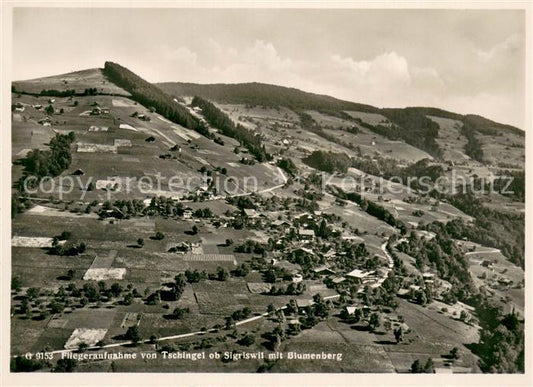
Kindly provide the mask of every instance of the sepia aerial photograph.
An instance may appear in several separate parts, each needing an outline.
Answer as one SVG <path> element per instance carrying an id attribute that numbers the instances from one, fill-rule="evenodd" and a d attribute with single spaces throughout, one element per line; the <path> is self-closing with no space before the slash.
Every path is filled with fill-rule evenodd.
<path id="1" fill-rule="evenodd" d="M 527 371 L 525 331 L 532 313 L 526 309 L 526 148 L 529 30 L 526 5 L 498 9 L 374 8 L 281 7 L 109 7 L 99 3 L 73 7 L 32 5 L 11 6 L 10 50 L 3 59 L 10 62 L 4 131 L 9 182 L 3 182 L 12 207 L 3 212 L 8 230 L 4 275 L 7 330 L 9 374 L 89 373 L 366 374 L 523 374 Z"/>

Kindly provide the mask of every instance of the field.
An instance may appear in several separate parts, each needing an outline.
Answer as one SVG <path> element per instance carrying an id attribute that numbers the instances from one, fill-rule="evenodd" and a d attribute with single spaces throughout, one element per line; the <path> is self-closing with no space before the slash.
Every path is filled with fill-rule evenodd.
<path id="1" fill-rule="evenodd" d="M 225 167 L 230 180 L 218 175 L 217 183 L 221 193 L 242 193 L 266 188 L 276 184 L 277 173 L 264 165 L 249 166 L 238 163 L 242 157 L 234 153 L 235 140 L 223 136 L 224 146 L 212 142 L 194 132 L 170 123 L 156 113 L 151 113 L 136 104 L 123 102 L 129 100 L 106 96 L 74 97 L 80 103 L 74 107 L 72 100 L 65 98 L 56 98 L 53 104 L 56 110 L 64 109 L 64 113 L 57 115 L 50 128 L 36 123 L 45 116 L 43 109 L 37 110 L 30 105 L 40 104 L 47 107 L 48 98 L 23 95 L 13 99 L 28 105 L 21 115 L 24 119 L 20 122 L 13 122 L 13 149 L 14 159 L 23 157 L 29 148 L 46 148 L 44 144 L 57 132 L 74 132 L 76 136 L 77 151 L 72 154 L 73 159 L 70 169 L 62 175 L 66 177 L 79 168 L 85 173 L 77 178 L 76 185 L 64 193 L 64 198 L 75 200 L 81 197 L 87 201 L 95 200 L 104 201 L 110 193 L 99 189 L 89 192 L 83 190 L 91 181 L 106 180 L 113 176 L 131 182 L 129 190 L 120 189 L 112 195 L 117 198 L 144 198 L 148 195 L 181 196 L 199 189 L 202 184 L 198 170 L 203 167 L 210 169 Z M 95 103 L 110 110 L 109 114 L 79 116 L 84 112 L 90 112 Z M 151 121 L 143 121 L 129 116 L 135 112 L 143 112 Z M 176 144 L 181 148 L 180 154 L 168 150 Z M 56 177 L 55 194 L 59 194 L 60 180 Z M 139 181 L 144 176 L 149 185 L 142 185 Z M 166 154 L 172 155 L 171 159 L 163 159 L 159 157 Z M 151 136 L 155 138 L 154 142 L 144 141 Z M 168 180 L 174 177 L 171 188 Z M 108 130 L 90 130 L 95 127 Z"/>

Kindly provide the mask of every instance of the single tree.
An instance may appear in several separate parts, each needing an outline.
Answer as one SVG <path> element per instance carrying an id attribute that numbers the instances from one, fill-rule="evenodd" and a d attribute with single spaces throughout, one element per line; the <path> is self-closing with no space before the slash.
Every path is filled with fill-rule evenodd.
<path id="1" fill-rule="evenodd" d="M 403 330 L 401 326 L 394 330 L 394 334 L 397 345 L 398 344 L 403 341 Z"/>
<path id="2" fill-rule="evenodd" d="M 134 345 L 138 345 L 138 343 L 142 340 L 142 336 L 140 334 L 139 329 L 137 325 L 134 325 L 129 327 L 125 335 L 125 338 L 132 341 Z"/>
<path id="3" fill-rule="evenodd" d="M 459 351 L 457 347 L 454 347 L 450 352 L 449 357 L 450 355 L 450 358 L 455 360 L 459 358 Z"/>
<path id="4" fill-rule="evenodd" d="M 80 352 L 81 353 L 86 351 L 89 346 L 88 344 L 84 342 L 80 342 L 78 345 L 78 352 Z"/>
<path id="5" fill-rule="evenodd" d="M 368 325 L 371 331 L 373 331 L 381 325 L 380 321 L 380 317 L 378 313 L 372 313 L 370 316 L 368 323 Z"/>
<path id="6" fill-rule="evenodd" d="M 417 359 L 412 363 L 411 368 L 411 373 L 421 373 L 422 371 L 422 367 L 419 360 Z"/>

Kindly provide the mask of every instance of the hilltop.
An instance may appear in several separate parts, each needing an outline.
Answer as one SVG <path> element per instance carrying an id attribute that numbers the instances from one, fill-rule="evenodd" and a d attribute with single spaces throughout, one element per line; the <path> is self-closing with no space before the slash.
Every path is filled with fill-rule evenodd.
<path id="1" fill-rule="evenodd" d="M 96 89 L 98 93 L 112 94 L 126 96 L 130 95 L 127 91 L 113 83 L 104 75 L 103 69 L 98 68 L 94 68 L 69 73 L 28 80 L 14 81 L 11 87 L 18 91 L 22 91 L 28 93 L 38 94 L 45 90 L 50 90 L 62 92 L 73 90 L 77 93 L 82 93 L 87 89 Z"/>

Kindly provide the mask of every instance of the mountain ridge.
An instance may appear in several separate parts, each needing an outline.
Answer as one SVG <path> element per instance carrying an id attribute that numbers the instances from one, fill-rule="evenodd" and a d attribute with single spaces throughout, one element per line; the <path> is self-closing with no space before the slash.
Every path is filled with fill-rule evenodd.
<path id="1" fill-rule="evenodd" d="M 392 107 L 379 108 L 368 104 L 340 99 L 326 94 L 308 92 L 297 88 L 259 82 L 229 83 L 201 83 L 168 81 L 151 83 L 171 96 L 195 95 L 218 102 L 259 104 L 275 106 L 285 106 L 291 108 L 312 110 L 326 106 L 325 112 L 336 113 L 346 110 L 354 110 L 364 112 L 381 114 L 392 111 L 407 110 L 414 110 L 427 115 L 434 115 L 445 118 L 472 121 L 476 128 L 483 125 L 503 130 L 510 130 L 521 135 L 525 133 L 524 129 L 511 125 L 497 122 L 477 114 L 462 114 L 449 111 L 441 108 L 424 106 Z M 46 76 L 23 80 L 16 80 L 12 82 L 17 91 L 28 92 L 40 92 L 36 88 L 39 83 L 56 78 L 62 80 L 76 76 L 89 76 L 95 73 L 103 73 L 104 68 L 90 68 L 54 75 Z M 73 85 L 59 81 L 56 86 L 58 90 L 67 90 Z M 277 92 L 278 96 L 272 97 L 273 92 Z"/>
<path id="2" fill-rule="evenodd" d="M 353 110 L 365 112 L 381 114 L 392 111 L 409 110 L 415 110 L 421 113 L 460 120 L 479 121 L 477 125 L 487 125 L 494 126 L 499 129 L 510 130 L 521 134 L 525 133 L 524 129 L 511 125 L 497 122 L 477 114 L 462 114 L 449 111 L 438 107 L 416 106 L 411 106 L 400 108 L 389 107 L 381 108 L 362 103 L 344 100 L 328 95 L 309 92 L 292 87 L 283 86 L 258 82 L 234 83 L 220 83 L 204 84 L 188 82 L 160 82 L 154 84 L 167 93 L 175 96 L 196 95 L 219 102 L 234 103 L 248 103 L 246 94 L 242 93 L 244 88 L 265 93 L 272 90 L 284 92 L 294 92 L 308 99 L 315 99 L 315 105 L 322 101 L 330 104 L 326 110 L 337 107 L 335 110 Z M 291 101 L 287 104 L 279 104 L 289 108 L 295 108 L 291 105 Z M 263 104 L 269 106 L 269 103 L 264 104 L 265 98 L 262 98 Z M 344 109 L 337 109 L 342 106 Z M 305 105 L 311 110 L 309 105 Z"/>

